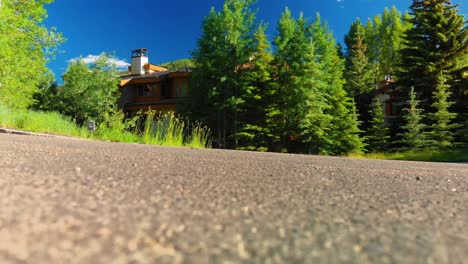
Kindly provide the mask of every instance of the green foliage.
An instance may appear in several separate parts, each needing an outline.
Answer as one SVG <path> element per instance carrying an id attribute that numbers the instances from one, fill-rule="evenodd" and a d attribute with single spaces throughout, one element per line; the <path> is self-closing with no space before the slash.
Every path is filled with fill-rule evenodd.
<path id="1" fill-rule="evenodd" d="M 278 34 L 275 39 L 275 44 L 277 48 L 275 55 L 275 65 L 278 91 L 277 96 L 280 117 L 275 129 L 277 134 L 281 135 L 281 145 L 287 148 L 292 152 L 307 152 L 318 153 L 327 140 L 326 135 L 330 126 L 331 116 L 324 114 L 325 110 L 328 106 L 324 92 L 326 86 L 322 70 L 319 65 L 315 46 L 311 39 L 311 28 L 302 15 L 297 20 L 292 17 L 290 11 L 286 9 L 278 24 Z"/>
<path id="2" fill-rule="evenodd" d="M 131 119 L 126 119 L 124 113 L 120 110 L 113 110 L 113 111 L 105 113 L 103 118 L 104 122 L 98 123 L 97 131 L 91 135 L 97 139 L 118 142 L 139 142 L 140 140 L 139 135 L 137 129 L 137 124 L 139 117 L 138 115 Z"/>
<path id="3" fill-rule="evenodd" d="M 379 31 L 380 38 L 378 38 L 379 42 L 379 54 L 378 58 L 379 64 L 379 71 L 378 80 L 381 81 L 386 74 L 395 74 L 398 72 L 402 59 L 400 51 L 405 47 L 404 42 L 405 31 L 411 28 L 412 24 L 408 20 L 408 14 L 406 13 L 402 15 L 401 12 L 396 9 L 396 7 L 392 7 L 390 10 L 386 8 L 381 16 L 381 20 L 382 22 Z"/>
<path id="4" fill-rule="evenodd" d="M 456 117 L 457 113 L 451 113 L 449 110 L 450 106 L 455 103 L 449 101 L 450 94 L 449 87 L 446 83 L 446 78 L 442 72 L 437 76 L 437 83 L 436 89 L 433 93 L 434 102 L 431 106 L 437 110 L 435 112 L 430 114 L 430 117 L 433 122 L 430 131 L 431 136 L 434 141 L 435 145 L 440 149 L 454 148 L 454 129 L 459 128 L 460 124 L 452 123 L 452 120 Z"/>
<path id="5" fill-rule="evenodd" d="M 372 24 L 368 23 L 365 29 L 359 19 L 352 23 L 348 33 L 345 37 L 345 43 L 347 48 L 346 53 L 346 68 L 345 77 L 346 81 L 345 88 L 351 98 L 353 98 L 356 104 L 358 115 L 362 118 L 363 122 L 360 122 L 362 130 L 369 127 L 368 122 L 370 118 L 369 113 L 370 109 L 369 106 L 373 97 L 373 92 L 376 88 L 376 83 L 374 69 L 375 65 L 377 62 L 375 59 L 371 60 L 369 50 L 372 50 L 374 53 L 378 51 L 377 42 L 373 39 L 367 39 L 369 32 L 372 28 Z M 368 42 L 375 46 L 368 47 Z"/>
<path id="6" fill-rule="evenodd" d="M 404 160 L 415 161 L 438 162 L 468 162 L 468 149 L 458 149 L 454 150 L 446 150 L 442 151 L 438 150 L 428 150 L 412 151 L 389 153 L 382 153 L 384 152 L 376 153 L 370 153 L 363 155 L 348 155 L 348 157 L 357 158 L 377 159 L 392 160 Z"/>
<path id="7" fill-rule="evenodd" d="M 228 147 L 247 150 L 263 150 L 334 154 L 338 154 L 357 151 L 363 147 L 359 137 L 358 121 L 353 114 L 353 105 L 343 88 L 344 60 L 340 57 L 337 45 L 327 25 L 318 16 L 313 23 L 308 23 L 302 15 L 297 19 L 292 17 L 290 11 L 286 9 L 278 24 L 278 33 L 274 41 L 276 51 L 273 57 L 270 51 L 270 45 L 265 34 L 266 28 L 263 24 L 256 28 L 254 23 L 255 15 L 250 9 L 251 1 L 229 0 L 224 3 L 223 11 L 217 12 L 213 9 L 203 22 L 203 33 L 193 54 L 196 65 L 193 75 L 191 89 L 191 101 L 187 111 L 191 117 L 207 124 L 214 130 L 216 143 L 221 147 Z"/>
<path id="8" fill-rule="evenodd" d="M 313 23 L 308 23 L 302 15 L 297 20 L 292 18 L 287 8 L 278 24 L 278 34 L 274 41 L 277 48 L 274 62 L 276 71 L 279 102 L 278 107 L 279 112 L 282 116 L 277 124 L 277 129 L 283 137 L 283 145 L 293 152 L 319 153 L 333 155 L 358 151 L 362 148 L 362 143 L 358 135 L 358 122 L 352 114 L 353 105 L 343 89 L 343 79 L 344 61 L 340 58 L 336 43 L 327 25 L 323 23 L 318 15 Z"/>
<path id="9" fill-rule="evenodd" d="M 423 123 L 424 115 L 423 116 L 422 111 L 418 106 L 420 101 L 416 99 L 416 94 L 413 87 L 411 89 L 409 96 L 408 104 L 408 108 L 403 109 L 405 113 L 403 116 L 405 123 L 402 127 L 405 132 L 400 135 L 402 138 L 401 143 L 403 143 L 406 149 L 412 151 L 429 147 L 430 142 L 427 138 L 427 133 L 425 130 L 427 126 Z"/>
<path id="10" fill-rule="evenodd" d="M 211 132 L 209 128 L 205 126 L 204 125 L 203 127 L 201 123 L 195 123 L 186 138 L 185 145 L 186 147 L 197 148 L 211 148 L 212 143 L 211 136 Z"/>
<path id="11" fill-rule="evenodd" d="M 406 32 L 405 41 L 406 46 L 402 51 L 402 56 L 401 83 L 408 89 L 413 86 L 416 92 L 429 100 L 425 106 L 428 111 L 430 106 L 433 102 L 431 97 L 439 85 L 438 74 L 443 71 L 447 79 L 447 84 L 460 83 L 462 78 L 468 67 L 467 61 L 468 51 L 468 31 L 463 15 L 459 14 L 458 5 L 452 5 L 450 0 L 436 0 L 432 1 L 414 0 L 411 6 L 410 21 L 414 26 Z M 462 94 L 458 90 L 455 94 Z"/>
<path id="12" fill-rule="evenodd" d="M 79 127 L 69 119 L 55 112 L 43 112 L 41 111 L 35 112 L 23 109 L 13 109 L 0 104 L 0 127 L 7 128 L 24 130 L 34 132 L 71 136 L 87 136 L 87 130 Z"/>
<path id="13" fill-rule="evenodd" d="M 12 0 L 3 0 L 0 10 L 0 102 L 5 106 L 24 109 L 30 106 L 33 102 L 33 96 L 40 84 L 46 81 L 50 78 L 50 73 L 46 66 L 50 57 L 53 57 L 57 47 L 63 40 L 61 34 L 56 32 L 55 28 L 47 28 L 42 24 L 47 15 L 44 5 L 51 3 L 51 0 L 20 1 Z"/>
<path id="14" fill-rule="evenodd" d="M 169 70 L 177 70 L 184 67 L 193 67 L 195 66 L 195 62 L 191 59 L 182 59 L 178 60 L 161 64 L 161 67 L 167 68 Z"/>
<path id="15" fill-rule="evenodd" d="M 183 140 L 184 122 L 176 118 L 172 112 L 159 116 L 155 119 L 155 111 L 149 111 L 146 117 L 142 139 L 146 144 L 152 144 L 172 146 L 180 146 L 183 144 Z"/>
<path id="16" fill-rule="evenodd" d="M 270 51 L 270 44 L 265 34 L 266 26 L 260 25 L 254 34 L 255 41 L 253 50 L 254 52 L 249 63 L 243 69 L 246 73 L 248 80 L 248 84 L 240 94 L 241 100 L 244 102 L 239 107 L 239 124 L 237 133 L 234 136 L 236 140 L 238 149 L 264 151 L 268 150 L 270 142 L 274 141 L 274 136 L 271 132 L 271 125 L 275 122 L 274 119 L 276 112 L 274 103 L 276 94 L 274 88 L 271 84 L 271 64 L 273 57 Z"/>
<path id="17" fill-rule="evenodd" d="M 345 37 L 345 42 L 347 47 L 346 60 L 346 81 L 347 79 L 346 89 L 349 95 L 356 100 L 358 100 L 360 96 L 371 93 L 375 88 L 374 81 L 371 72 L 372 66 L 366 54 L 368 49 L 365 40 L 365 30 L 359 19 L 352 24 L 348 34 Z"/>
<path id="18" fill-rule="evenodd" d="M 172 112 L 162 114 L 158 114 L 153 111 L 149 111 L 145 116 L 144 129 L 142 135 L 142 142 L 146 144 L 153 144 L 165 146 L 184 146 L 196 148 L 205 148 L 211 146 L 210 131 L 207 127 L 202 127 L 200 123 L 193 124 L 187 134 L 185 133 L 186 127 L 186 122 L 179 118 Z"/>
<path id="19" fill-rule="evenodd" d="M 140 116 L 130 120 L 125 120 L 123 114 L 119 112 L 112 114 L 105 123 L 100 124 L 96 132 L 91 135 L 85 126 L 81 127 L 77 125 L 70 119 L 56 112 L 48 112 L 19 109 L 13 109 L 0 104 L 0 127 L 4 128 L 17 129 L 34 132 L 79 137 L 118 142 L 153 144 L 168 146 L 188 147 L 197 148 L 207 148 L 211 147 L 211 134 L 209 129 L 198 123 L 191 124 L 175 116 L 174 113 L 168 113 L 161 115 L 159 119 L 154 119 L 155 113 L 151 112 L 144 116 L 146 120 L 144 128 L 144 133 L 140 133 L 137 128 L 137 120 Z"/>
<path id="20" fill-rule="evenodd" d="M 243 69 L 249 64 L 254 50 L 255 39 L 252 34 L 255 28 L 254 21 L 255 14 L 250 8 L 253 1 L 227 0 L 224 4 L 222 10 L 218 12 L 212 9 L 203 22 L 202 35 L 199 39 L 197 47 L 193 54 L 196 67 L 193 73 L 190 93 L 191 99 L 186 111 L 192 119 L 201 121 L 213 129 L 217 145 L 223 148 L 230 147 L 236 148 L 239 144 L 236 136 L 243 123 L 239 120 L 241 105 L 245 103 L 242 98 L 249 85 L 248 80 L 249 73 Z"/>
<path id="21" fill-rule="evenodd" d="M 408 17 L 407 13 L 402 15 L 394 6 L 390 11 L 387 7 L 382 14 L 376 16 L 371 20 L 370 18 L 365 27 L 365 34 L 364 41 L 367 46 L 366 56 L 371 64 L 371 75 L 375 86 L 380 81 L 384 79 L 385 75 L 398 73 L 402 58 L 400 52 L 405 46 L 403 39 L 407 29 L 411 28 L 412 24 L 406 19 Z"/>
<path id="22" fill-rule="evenodd" d="M 382 105 L 378 97 L 375 103 L 372 108 L 370 124 L 371 125 L 367 131 L 366 144 L 367 142 L 367 150 L 370 152 L 375 152 L 384 151 L 387 147 L 389 142 L 390 136 L 389 138 L 388 128 L 385 122 L 384 114 L 383 112 Z"/>
<path id="23" fill-rule="evenodd" d="M 39 90 L 33 95 L 34 103 L 31 107 L 32 109 L 42 111 L 58 111 L 59 109 L 60 102 L 57 96 L 58 92 L 58 86 L 56 82 L 51 83 L 50 81 L 42 83 L 39 87 Z"/>
<path id="24" fill-rule="evenodd" d="M 353 101 L 352 101 L 345 95 L 344 91 L 340 91 L 340 93 L 335 94 L 334 99 L 335 97 L 334 103 L 332 108 L 335 112 L 332 122 L 332 128 L 330 132 L 331 141 L 332 143 L 327 154 L 334 155 L 343 155 L 349 153 L 360 153 L 364 150 L 364 145 L 360 136 L 364 132 L 359 129 L 360 122 L 358 119 L 357 111 Z"/>
<path id="25" fill-rule="evenodd" d="M 78 124 L 82 124 L 87 120 L 94 120 L 99 124 L 105 122 L 107 117 L 111 113 L 116 111 L 116 103 L 119 96 L 118 86 L 119 80 L 115 67 L 108 62 L 108 55 L 103 53 L 95 63 L 90 67 L 80 59 L 71 63 L 63 77 L 64 85 L 58 90 L 57 97 L 61 104 L 57 106 L 57 110 L 76 120 Z"/>
<path id="26" fill-rule="evenodd" d="M 343 71 L 345 67 L 343 58 L 341 59 L 336 48 L 336 43 L 331 32 L 326 24 L 322 22 L 318 14 L 316 20 L 311 25 L 311 39 L 315 46 L 318 57 L 318 69 L 322 72 L 315 77 L 322 81 L 318 82 L 318 87 L 322 86 L 321 90 L 323 99 L 326 104 L 323 114 L 329 117 L 329 127 L 327 132 L 323 136 L 323 145 L 319 151 L 319 153 L 331 155 L 341 155 L 345 153 L 360 152 L 362 148 L 362 143 L 359 134 L 357 115 L 354 111 L 354 105 L 352 101 L 345 92 L 344 87 Z M 317 117 L 312 118 L 317 119 Z"/>

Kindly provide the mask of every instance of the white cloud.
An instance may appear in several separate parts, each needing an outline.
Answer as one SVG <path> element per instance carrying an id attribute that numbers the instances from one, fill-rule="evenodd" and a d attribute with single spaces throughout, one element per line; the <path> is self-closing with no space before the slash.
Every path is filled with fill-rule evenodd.
<path id="1" fill-rule="evenodd" d="M 109 63 L 113 64 L 118 69 L 127 69 L 130 64 L 125 61 L 114 57 L 111 57 L 108 59 Z M 81 59 L 84 63 L 89 64 L 91 64 L 95 62 L 100 56 L 101 55 L 94 55 L 90 54 L 85 57 L 79 58 L 74 58 L 69 60 L 69 62 L 75 61 L 79 59 Z"/>

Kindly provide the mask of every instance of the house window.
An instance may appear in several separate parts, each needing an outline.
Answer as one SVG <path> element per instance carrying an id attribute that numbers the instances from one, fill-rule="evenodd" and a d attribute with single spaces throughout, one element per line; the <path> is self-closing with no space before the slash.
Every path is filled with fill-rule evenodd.
<path id="1" fill-rule="evenodd" d="M 392 101 L 388 100 L 385 103 L 385 113 L 386 115 L 390 115 L 394 114 L 392 112 Z"/>
<path id="2" fill-rule="evenodd" d="M 184 82 L 181 81 L 177 82 L 176 83 L 176 96 L 179 97 L 184 97 L 188 96 L 188 86 L 187 82 L 183 81 Z"/>
<path id="3" fill-rule="evenodd" d="M 188 96 L 188 83 L 186 82 L 185 81 L 182 85 L 182 87 L 181 96 L 184 97 Z"/>
<path id="4" fill-rule="evenodd" d="M 153 95 L 154 93 L 153 91 L 155 90 L 153 85 L 148 85 L 144 84 L 146 85 L 138 85 L 137 88 L 138 92 L 138 96 L 147 97 L 149 97 Z"/>
<path id="5" fill-rule="evenodd" d="M 169 85 L 166 83 L 165 83 L 161 85 L 161 97 L 166 98 L 168 98 L 172 96 L 171 92 L 170 85 Z"/>

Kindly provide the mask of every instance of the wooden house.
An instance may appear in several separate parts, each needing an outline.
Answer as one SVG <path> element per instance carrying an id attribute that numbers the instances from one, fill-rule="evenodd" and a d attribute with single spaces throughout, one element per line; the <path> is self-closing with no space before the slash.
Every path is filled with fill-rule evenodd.
<path id="1" fill-rule="evenodd" d="M 132 61 L 128 73 L 121 76 L 120 85 L 121 96 L 118 103 L 120 108 L 130 116 L 139 111 L 155 110 L 160 111 L 176 111 L 177 105 L 182 99 L 188 95 L 188 87 L 192 69 L 188 67 L 184 67 L 176 70 L 169 70 L 163 67 L 151 64 L 149 62 L 147 49 L 137 49 L 132 51 Z"/>

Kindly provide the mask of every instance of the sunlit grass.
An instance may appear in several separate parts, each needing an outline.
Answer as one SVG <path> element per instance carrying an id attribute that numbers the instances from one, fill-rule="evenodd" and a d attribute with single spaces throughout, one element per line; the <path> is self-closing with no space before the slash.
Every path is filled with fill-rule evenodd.
<path id="1" fill-rule="evenodd" d="M 172 112 L 165 113 L 160 115 L 153 111 L 149 111 L 146 115 L 145 119 L 144 128 L 141 139 L 142 139 L 142 143 L 149 144 L 153 144 L 165 146 L 183 146 L 197 148 L 202 148 L 211 147 L 211 143 L 209 129 L 198 124 L 193 125 L 190 129 L 186 129 L 188 123 L 179 118 Z"/>
<path id="2" fill-rule="evenodd" d="M 6 128 L 26 130 L 27 131 L 52 134 L 81 137 L 86 137 L 87 133 L 86 129 L 79 127 L 69 119 L 55 112 L 37 112 L 25 110 L 12 110 L 0 105 L 0 127 Z"/>
<path id="3" fill-rule="evenodd" d="M 145 119 L 144 128 L 141 133 L 136 129 L 130 131 L 124 120 L 118 118 L 111 120 L 109 124 L 99 126 L 95 132 L 91 133 L 85 127 L 81 127 L 77 125 L 70 119 L 55 112 L 45 112 L 26 110 L 8 109 L 0 104 L 0 127 L 35 132 L 78 137 L 117 142 L 137 143 L 167 146 L 202 148 L 207 148 L 211 147 L 210 132 L 208 128 L 202 126 L 198 123 L 190 126 L 188 121 L 184 121 L 171 112 L 159 115 L 155 111 L 150 111 L 142 117 Z"/>
<path id="4" fill-rule="evenodd" d="M 211 141 L 211 137 L 210 130 L 206 127 L 202 127 L 201 124 L 195 124 L 194 128 L 191 130 L 191 134 L 188 137 L 188 138 L 186 142 L 186 146 L 194 148 L 202 148 L 211 147 L 212 142 Z"/>
<path id="5" fill-rule="evenodd" d="M 442 151 L 430 150 L 422 151 L 406 152 L 384 153 L 371 153 L 359 155 L 349 155 L 349 157 L 356 158 L 378 159 L 393 160 L 423 161 L 434 162 L 468 162 L 468 149 L 458 149 L 454 150 L 450 150 Z"/>

